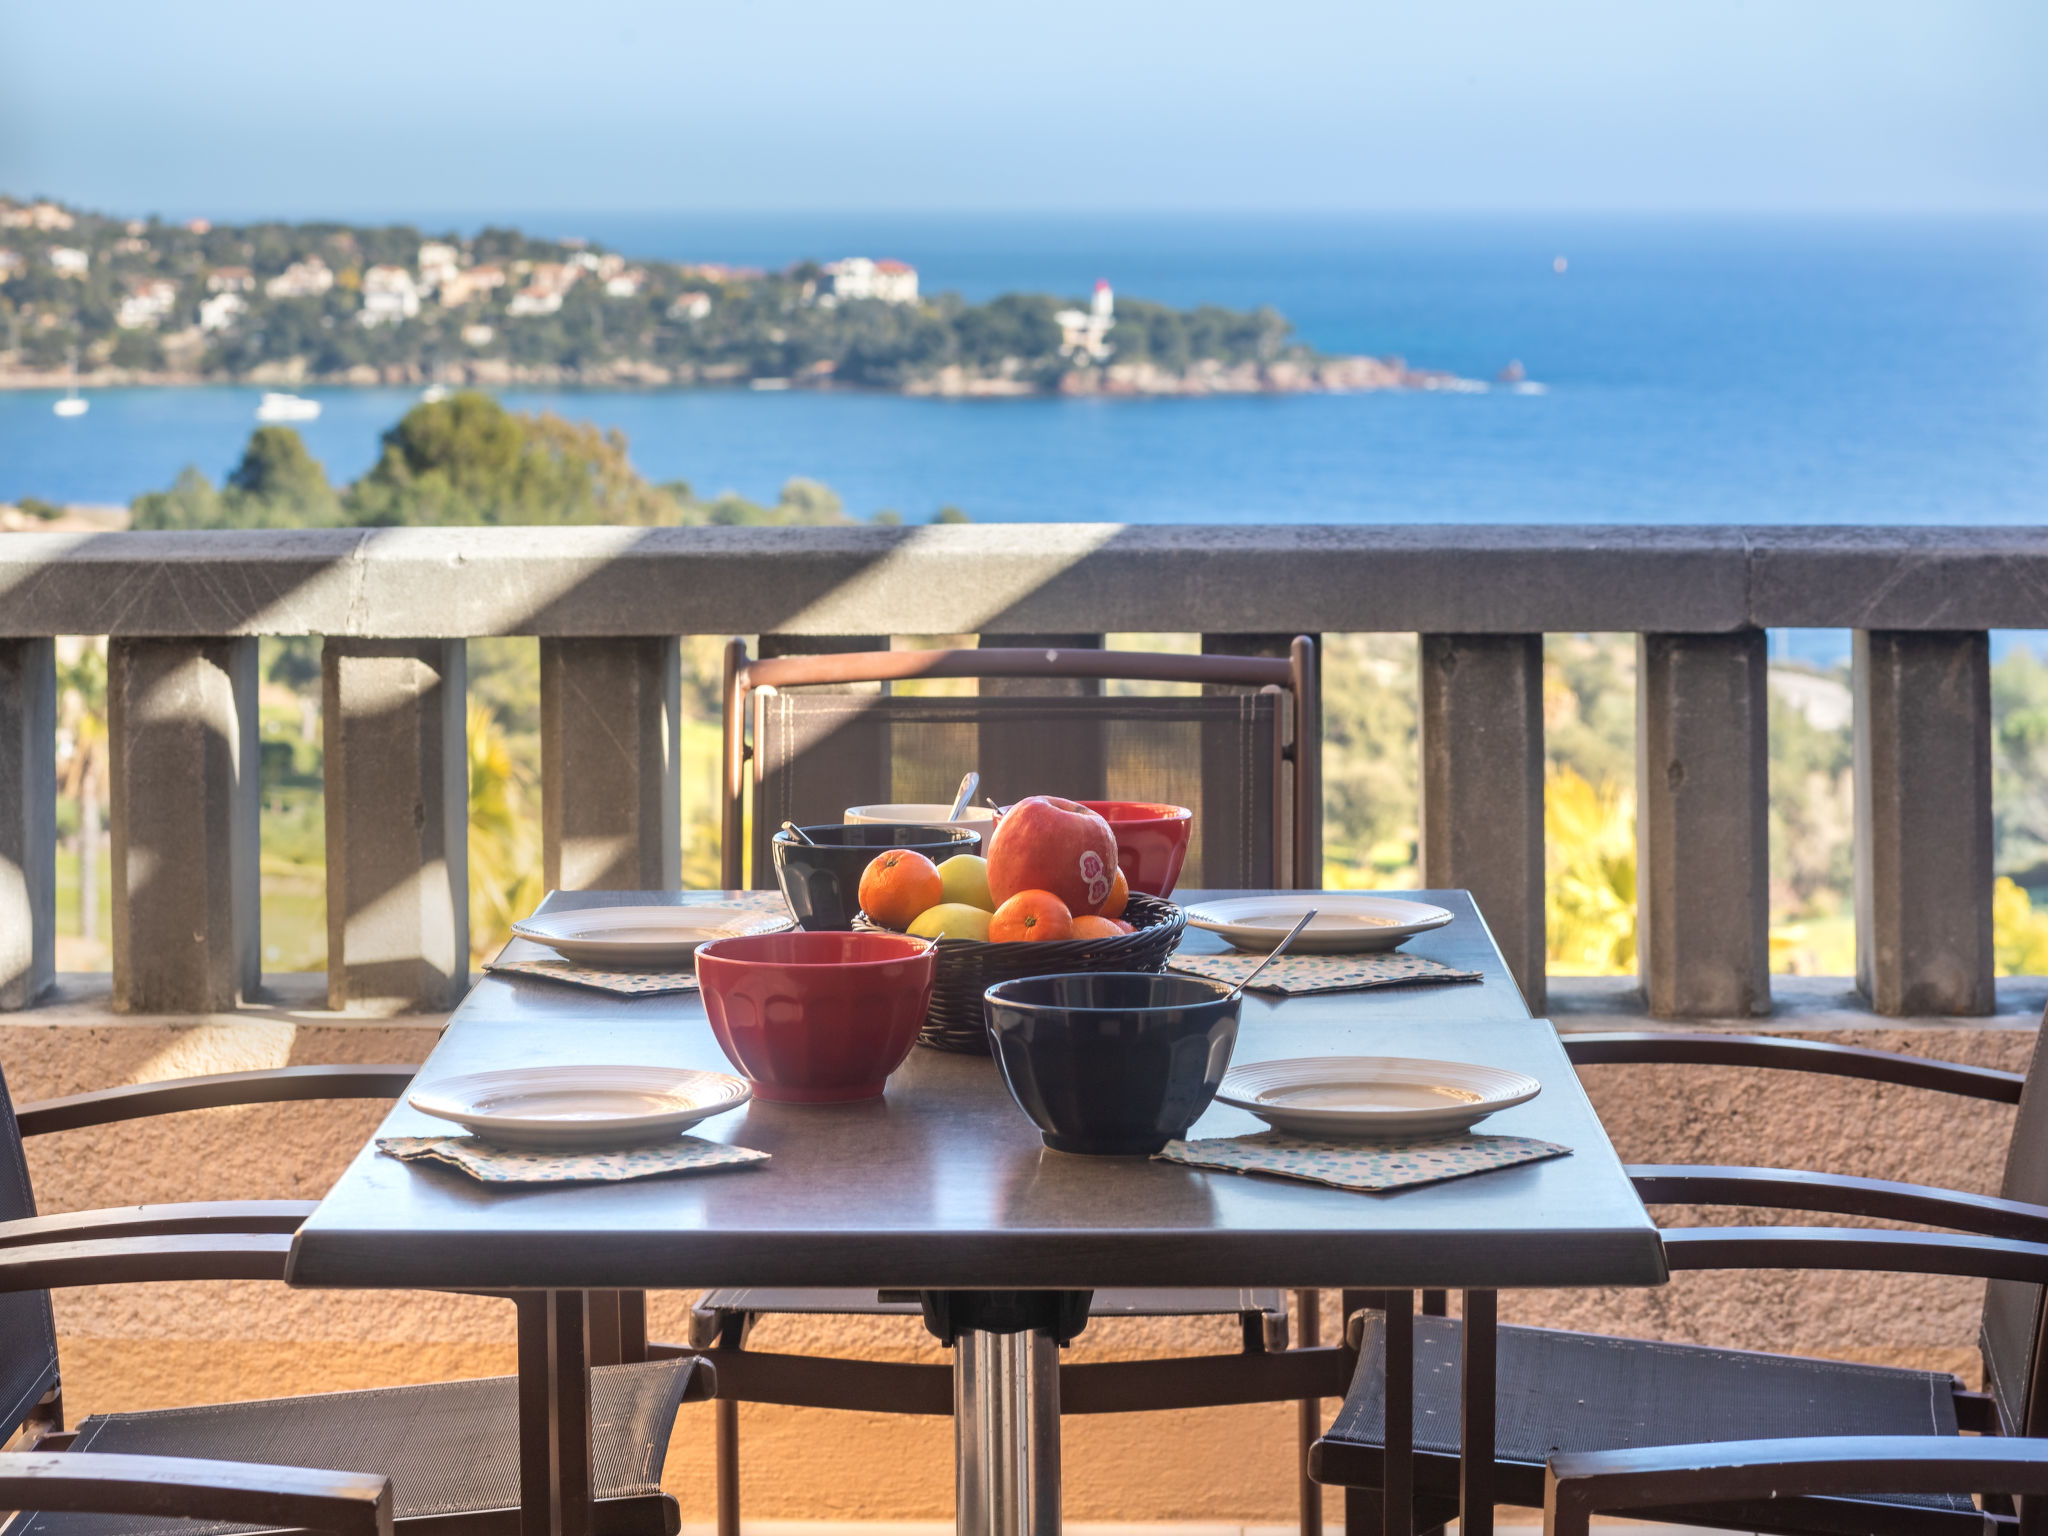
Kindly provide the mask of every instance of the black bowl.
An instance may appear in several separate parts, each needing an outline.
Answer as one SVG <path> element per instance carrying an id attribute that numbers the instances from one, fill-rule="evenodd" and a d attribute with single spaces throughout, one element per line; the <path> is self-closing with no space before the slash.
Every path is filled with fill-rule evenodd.
<path id="1" fill-rule="evenodd" d="M 880 852 L 900 848 L 919 852 L 937 863 L 959 854 L 979 853 L 980 835 L 969 829 L 950 831 L 930 825 L 894 824 L 827 825 L 801 828 L 818 846 L 809 846 L 778 830 L 772 839 L 772 855 L 778 881 L 790 911 L 804 930 L 851 930 L 860 911 L 858 891 L 862 874 Z"/>
<path id="2" fill-rule="evenodd" d="M 1236 1036 L 1240 1004 L 1221 984 L 1190 976 L 1128 972 L 1094 972 L 1033 977 L 998 983 L 983 994 L 987 1026 L 1003 1075 L 1017 1103 L 1040 1128 L 1047 1146 L 1064 1152 L 1114 1155 L 1150 1155 L 1184 1132 L 1207 1110 L 1228 1067 Z"/>

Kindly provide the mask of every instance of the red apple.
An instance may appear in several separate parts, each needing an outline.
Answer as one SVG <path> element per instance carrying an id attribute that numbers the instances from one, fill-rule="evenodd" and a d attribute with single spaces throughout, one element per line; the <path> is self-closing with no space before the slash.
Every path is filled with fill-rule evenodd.
<path id="1" fill-rule="evenodd" d="M 1075 801 L 1034 795 L 1007 809 L 998 823 L 987 852 L 987 871 L 991 895 L 1000 904 L 1022 890 L 1042 890 L 1057 896 L 1074 915 L 1095 914 L 1108 902 L 1118 867 L 1115 835 L 1106 819 Z"/>

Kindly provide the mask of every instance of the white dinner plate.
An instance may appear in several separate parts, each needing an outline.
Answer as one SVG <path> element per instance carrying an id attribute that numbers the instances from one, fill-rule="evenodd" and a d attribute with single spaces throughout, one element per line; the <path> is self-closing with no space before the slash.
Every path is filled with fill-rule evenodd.
<path id="1" fill-rule="evenodd" d="M 752 1089 L 742 1077 L 693 1069 L 602 1065 L 519 1068 L 477 1073 L 439 1080 L 409 1093 L 407 1102 L 421 1113 L 455 1122 L 485 1140 L 507 1147 L 545 1149 L 625 1147 L 673 1139 L 691 1125 L 749 1102 Z"/>
<path id="2" fill-rule="evenodd" d="M 1448 925 L 1454 914 L 1428 903 L 1386 897 L 1335 893 L 1276 892 L 1269 895 L 1207 900 L 1185 906 L 1188 925 L 1215 933 L 1240 951 L 1269 952 L 1308 908 L 1315 908 L 1318 914 L 1291 946 L 1289 953 L 1355 953 L 1391 950 L 1415 935 Z"/>
<path id="3" fill-rule="evenodd" d="M 689 966 L 698 946 L 717 938 L 778 933 L 795 925 L 792 917 L 730 905 L 705 904 L 684 906 L 628 906 L 579 909 L 532 916 L 512 924 L 514 935 L 547 946 L 577 964 L 602 968 L 640 969 Z"/>
<path id="4" fill-rule="evenodd" d="M 1317 1057 L 1273 1061 L 1235 1066 L 1226 1075 L 1216 1097 L 1219 1102 L 1248 1111 L 1276 1129 L 1304 1136 L 1373 1139 L 1462 1132 L 1490 1114 L 1536 1097 L 1541 1084 L 1524 1074 L 1479 1064 L 1382 1057 Z"/>

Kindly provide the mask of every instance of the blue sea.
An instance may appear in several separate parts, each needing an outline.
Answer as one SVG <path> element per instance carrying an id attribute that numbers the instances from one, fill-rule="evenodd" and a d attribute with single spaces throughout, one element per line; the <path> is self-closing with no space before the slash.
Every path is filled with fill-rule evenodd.
<path id="1" fill-rule="evenodd" d="M 915 523 L 951 503 L 975 519 L 1173 522 L 2030 523 L 2048 521 L 2048 221 L 1166 217 L 1132 218 L 561 218 L 511 211 L 499 218 L 541 234 L 582 234 L 635 255 L 777 266 L 806 257 L 892 254 L 917 264 L 925 288 L 980 299 L 1016 289 L 1081 295 L 1105 277 L 1122 293 L 1174 303 L 1277 307 L 1320 350 L 1384 354 L 1486 380 L 1517 360 L 1545 392 L 1175 399 L 928 400 L 848 393 L 505 391 L 506 402 L 621 428 L 646 475 L 767 500 L 793 475 L 826 481 L 858 516 L 890 508 Z M 0 497 L 112 503 L 167 484 L 188 463 L 218 478 L 238 457 L 259 391 L 221 388 L 98 391 L 85 418 L 55 419 L 47 392 L 0 392 Z M 325 411 L 303 434 L 337 481 L 361 473 L 414 391 L 314 390 Z"/>

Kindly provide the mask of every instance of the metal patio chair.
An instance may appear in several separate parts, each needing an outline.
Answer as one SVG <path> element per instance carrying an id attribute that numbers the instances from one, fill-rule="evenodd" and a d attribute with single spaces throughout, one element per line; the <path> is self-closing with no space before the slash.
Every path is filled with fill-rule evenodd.
<path id="1" fill-rule="evenodd" d="M 2026 1075 L 1859 1048 L 1769 1037 L 1702 1034 L 1580 1034 L 1561 1037 L 1574 1065 L 1654 1062 L 1751 1066 L 1843 1076 L 2019 1105 L 1998 1198 L 1892 1181 L 1759 1167 L 1637 1165 L 1628 1169 L 1646 1203 L 1736 1205 L 1883 1219 L 1950 1229 L 1944 1232 L 1818 1227 L 1706 1227 L 1666 1229 L 1663 1238 L 1671 1270 L 1812 1269 L 1967 1275 L 1988 1281 L 1981 1334 L 1989 1392 L 1976 1393 L 1948 1374 L 1538 1328 L 1501 1327 L 1494 1362 L 1495 1458 L 1479 1475 L 1496 1503 L 1537 1507 L 1544 1497 L 1545 1465 L 1553 1456 L 1753 1440 L 1761 1436 L 1923 1436 L 1953 1451 L 1959 1434 L 2039 1436 L 2048 1430 L 2048 1373 L 2042 1370 L 2043 1285 L 2048 1283 L 2048 1069 L 2039 1052 Z M 1311 1475 L 1357 1493 L 1382 1491 L 1388 1320 L 1414 1337 L 1414 1526 L 1427 1531 L 1456 1516 L 1459 1501 L 1460 1399 L 1464 1330 L 1460 1319 L 1407 1315 L 1408 1296 L 1347 1293 L 1346 1307 L 1382 1305 L 1347 1319 L 1360 1350 L 1357 1376 L 1333 1425 L 1311 1450 Z M 1676 1504 L 1653 1518 L 1808 1536 L 1885 1533 L 1913 1536 L 1964 1536 L 2013 1519 L 2009 1510 L 1980 1511 L 1964 1497 L 1901 1486 L 1905 1492 L 1791 1497 L 1733 1511 L 1710 1502 Z M 1380 1500 L 1346 1495 L 1347 1531 L 1379 1531 Z"/>
<path id="2" fill-rule="evenodd" d="M 987 792 L 1003 800 L 1040 792 L 1087 800 L 1115 798 L 1188 805 L 1196 815 L 1183 885 L 1216 889 L 1317 888 L 1321 882 L 1320 724 L 1314 641 L 1301 635 L 1286 659 L 1074 649 L 1001 648 L 866 652 L 751 660 L 742 641 L 729 642 L 725 663 L 722 879 L 732 889 L 748 883 L 741 853 L 751 845 L 751 885 L 775 886 L 768 844 L 782 821 L 838 823 L 849 805 L 948 802 L 966 770 L 977 769 Z M 953 696 L 791 691 L 926 679 L 991 679 L 1010 687 L 1108 681 L 1201 684 L 1201 695 L 1162 697 L 1043 695 Z"/>
<path id="3" fill-rule="evenodd" d="M 413 1066 L 395 1065 L 284 1068 L 118 1088 L 24 1105 L 17 1116 L 0 1077 L 0 1434 L 79 1469 L 164 1458 L 175 1483 L 179 1457 L 301 1471 L 300 1482 L 254 1469 L 240 1474 L 252 1491 L 246 1520 L 224 1499 L 218 1515 L 188 1520 L 163 1503 L 115 1504 L 101 1514 L 62 1491 L 44 1507 L 24 1493 L 7 1536 L 197 1536 L 236 1529 L 320 1526 L 318 1519 L 289 1520 L 289 1495 L 318 1493 L 318 1478 L 362 1473 L 389 1478 L 394 1492 L 384 1520 L 439 1536 L 518 1536 L 522 1472 L 514 1376 L 88 1417 L 74 1430 L 65 1430 L 50 1288 L 206 1278 L 282 1280 L 293 1233 L 314 1207 L 306 1201 L 188 1202 L 37 1216 L 22 1138 L 188 1109 L 289 1100 L 393 1097 L 412 1080 Z M 676 1536 L 680 1512 L 658 1481 L 679 1403 L 709 1396 L 711 1383 L 697 1361 L 684 1359 L 604 1366 L 592 1372 L 593 1469 L 598 1492 L 596 1536 Z M 254 1497 L 271 1484 L 276 1488 L 275 1519 Z M 593 1359 L 622 1358 L 598 1339 Z M 342 1473 L 304 1473 L 307 1467 L 340 1468 Z M 522 1310 L 534 1303 L 508 1292 Z"/>
<path id="4" fill-rule="evenodd" d="M 1626 1512 L 1637 1519 L 1668 1519 L 1670 1510 L 1716 1506 L 1733 1523 L 1770 1529 L 1774 1504 L 1784 1497 L 1840 1497 L 1880 1494 L 2023 1496 L 2023 1509 L 2048 1496 L 2048 1441 L 1999 1437 L 1942 1441 L 1916 1437 L 1874 1436 L 1755 1440 L 1562 1455 L 1553 1460 L 1545 1486 L 1545 1536 L 1588 1536 L 1593 1514 Z"/>
<path id="5" fill-rule="evenodd" d="M 1314 641 L 1298 636 L 1285 659 L 1067 649 L 1003 648 L 871 652 L 750 660 L 742 640 L 728 644 L 725 674 L 724 882 L 744 884 L 748 786 L 752 789 L 752 884 L 774 886 L 767 842 L 782 821 L 837 823 L 849 804 L 946 802 L 970 767 L 997 797 L 1049 792 L 1080 799 L 1121 798 L 1189 805 L 1196 819 L 1183 885 L 1223 889 L 1320 886 L 1320 734 Z M 1317 1297 L 1297 1294 L 1306 1346 L 1290 1349 L 1287 1298 L 1280 1290 L 1096 1291 L 1090 1317 L 1236 1317 L 1243 1342 L 1238 1353 L 1068 1366 L 1060 1373 L 1063 1414 L 1157 1410 L 1296 1400 L 1303 1456 L 1320 1423 L 1320 1397 L 1341 1391 L 1350 1371 L 1347 1350 L 1316 1347 Z M 951 1416 L 952 1367 L 763 1353 L 745 1348 L 754 1323 L 768 1314 L 919 1315 L 919 1304 L 870 1291 L 759 1289 L 709 1291 L 692 1313 L 692 1345 L 718 1363 L 717 1448 L 719 1536 L 739 1533 L 738 1402 Z M 1167 697 L 1040 695 L 937 697 L 792 690 L 933 678 L 1004 679 L 1006 687 L 1084 679 L 1202 684 L 1203 695 Z M 1320 1492 L 1302 1476 L 1302 1527 L 1320 1536 Z"/>
<path id="6" fill-rule="evenodd" d="M 310 1530 L 332 1536 L 393 1536 L 391 1483 L 387 1477 L 315 1469 L 174 1457 L 0 1452 L 0 1507 L 68 1513 L 118 1524 L 122 1518 L 248 1530 Z"/>

